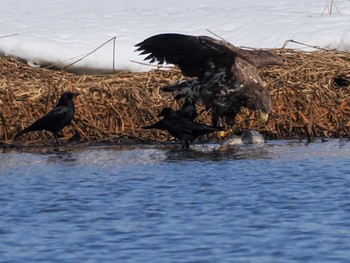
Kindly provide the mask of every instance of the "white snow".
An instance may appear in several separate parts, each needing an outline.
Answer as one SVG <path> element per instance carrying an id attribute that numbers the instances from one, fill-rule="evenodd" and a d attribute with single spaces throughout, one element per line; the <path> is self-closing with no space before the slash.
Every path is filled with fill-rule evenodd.
<path id="1" fill-rule="evenodd" d="M 54 64 L 61 67 L 68 65 L 92 51 L 108 40 L 116 36 L 116 49 L 115 62 L 117 70 L 145 71 L 151 68 L 132 61 L 142 62 L 144 58 L 136 54 L 134 45 L 152 35 L 169 32 L 212 36 L 209 30 L 238 46 L 262 48 L 282 47 L 286 40 L 290 39 L 311 45 L 350 51 L 350 0 L 222 0 L 218 1 L 208 0 L 102 0 L 0 0 L 0 24 L 0 55 L 15 56 L 27 60 L 32 65 L 47 65 Z M 113 68 L 113 41 L 111 41 L 74 65 L 75 70 L 111 72 Z M 288 44 L 288 47 L 299 48 L 304 46 Z M 332 14 L 328 12 L 332 5 Z"/>

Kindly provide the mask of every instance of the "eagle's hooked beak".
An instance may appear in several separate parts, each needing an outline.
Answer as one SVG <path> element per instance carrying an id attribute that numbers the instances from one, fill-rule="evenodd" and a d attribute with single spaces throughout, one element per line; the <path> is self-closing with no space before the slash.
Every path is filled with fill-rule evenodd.
<path id="1" fill-rule="evenodd" d="M 264 124 L 268 121 L 269 116 L 270 115 L 266 113 L 260 110 L 259 109 L 260 117 L 260 121 L 263 125 Z"/>

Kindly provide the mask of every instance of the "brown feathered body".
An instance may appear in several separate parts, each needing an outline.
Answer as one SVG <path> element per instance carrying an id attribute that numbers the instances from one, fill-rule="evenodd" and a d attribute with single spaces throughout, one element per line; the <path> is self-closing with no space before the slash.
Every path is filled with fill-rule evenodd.
<path id="1" fill-rule="evenodd" d="M 272 110 L 271 97 L 269 93 L 265 88 L 257 68 L 261 66 L 273 64 L 281 64 L 283 59 L 270 51 L 262 50 L 252 50 L 240 49 L 229 43 L 221 40 L 217 40 L 206 36 L 193 36 L 178 34 L 161 34 L 149 38 L 136 45 L 138 51 L 147 56 L 144 60 L 149 60 L 151 63 L 157 61 L 161 64 L 166 62 L 177 65 L 185 76 L 196 78 L 191 82 L 195 88 L 189 88 L 186 94 L 190 95 L 193 92 L 198 92 L 198 83 L 200 87 L 199 91 L 200 97 L 206 107 L 212 111 L 213 125 L 218 127 L 223 120 L 224 124 L 233 125 L 237 113 L 244 107 L 254 110 L 258 110 L 265 116 L 269 114 Z"/>

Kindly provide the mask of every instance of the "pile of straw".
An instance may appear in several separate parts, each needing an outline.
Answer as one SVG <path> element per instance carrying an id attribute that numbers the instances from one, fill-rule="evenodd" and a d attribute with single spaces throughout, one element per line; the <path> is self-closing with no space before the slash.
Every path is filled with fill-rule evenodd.
<path id="1" fill-rule="evenodd" d="M 81 136 L 81 140 L 93 142 L 103 141 L 124 142 L 131 140 L 143 141 L 168 140 L 170 136 L 165 132 L 144 130 L 140 128 L 157 120 L 156 114 L 165 106 L 176 108 L 182 105 L 172 100 L 172 94 L 163 93 L 160 89 L 165 85 L 174 83 L 184 78 L 178 69 L 164 70 L 155 69 L 144 73 L 121 72 L 105 75 L 78 75 L 68 72 L 29 67 L 25 63 L 12 58 L 0 58 L 1 71 L 0 96 L 0 141 L 11 144 L 15 132 L 25 127 L 50 110 L 54 106 L 62 92 L 68 90 L 77 91 L 82 94 L 76 99 L 76 116 L 72 125 L 64 129 L 65 139 L 72 137 L 78 131 Z M 259 127 L 256 114 L 244 109 L 237 119 L 236 133 L 249 127 L 260 130 L 268 139 L 273 138 L 283 139 L 319 136 L 320 137 L 340 137 L 349 136 L 350 116 L 350 54 L 344 52 L 319 50 L 311 52 L 303 52 L 290 49 L 277 49 L 272 50 L 284 57 L 285 63 L 281 66 L 261 67 L 260 72 L 273 97 L 273 112 L 266 127 Z M 26 144 L 40 143 L 45 140 L 52 140 L 52 134 L 43 132 L 34 132 L 23 136 L 15 143 Z M 210 123 L 210 114 L 201 106 L 199 121 Z"/>
<path id="2" fill-rule="evenodd" d="M 333 50 L 319 50 L 311 52 L 303 52 L 285 49 L 277 50 L 285 59 L 286 63 L 282 66 L 264 69 L 262 74 L 273 97 L 274 104 L 273 115 L 270 124 L 266 127 L 267 131 L 276 138 L 282 138 L 301 137 L 306 136 L 310 139 L 313 137 L 350 137 L 350 53 Z"/>

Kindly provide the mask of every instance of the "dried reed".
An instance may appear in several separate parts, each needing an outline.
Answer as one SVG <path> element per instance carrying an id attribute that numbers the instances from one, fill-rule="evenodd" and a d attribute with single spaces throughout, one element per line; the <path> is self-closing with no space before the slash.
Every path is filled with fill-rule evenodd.
<path id="1" fill-rule="evenodd" d="M 124 142 L 132 139 L 145 141 L 164 140 L 170 139 L 168 134 L 160 131 L 142 131 L 141 127 L 157 120 L 156 114 L 165 106 L 178 107 L 177 102 L 173 101 L 170 95 L 159 90 L 163 86 L 184 79 L 180 71 L 175 68 L 168 70 L 154 70 L 143 73 L 120 72 L 115 74 L 99 75 L 78 75 L 62 71 L 29 67 L 24 62 L 11 58 L 0 58 L 1 71 L 0 94 L 0 140 L 4 143 L 12 144 L 12 138 L 16 131 L 27 126 L 52 108 L 63 91 L 73 90 L 81 93 L 76 102 L 76 116 L 72 126 L 65 128 L 65 139 L 71 138 L 78 130 L 82 140 L 95 142 L 102 141 Z M 281 66 L 261 67 L 260 72 L 273 97 L 273 112 L 266 127 L 260 127 L 254 113 L 244 110 L 237 117 L 237 132 L 248 127 L 258 129 L 269 138 L 298 138 L 307 136 L 336 137 L 349 136 L 350 117 L 350 54 L 345 52 L 320 50 L 311 52 L 303 52 L 285 48 L 272 50 L 284 57 L 285 63 Z M 50 140 L 52 136 L 44 132 L 35 132 L 19 138 L 21 144 L 41 143 L 45 140 Z M 201 106 L 199 121 L 210 123 L 210 114 Z"/>

